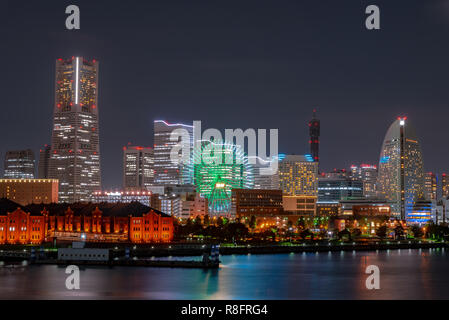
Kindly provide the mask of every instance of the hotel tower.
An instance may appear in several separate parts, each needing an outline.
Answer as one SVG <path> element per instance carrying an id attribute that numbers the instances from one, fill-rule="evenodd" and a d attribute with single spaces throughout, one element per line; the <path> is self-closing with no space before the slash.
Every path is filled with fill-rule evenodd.
<path id="1" fill-rule="evenodd" d="M 70 203 L 80 201 L 89 201 L 93 192 L 101 189 L 98 107 L 98 61 L 94 60 L 90 61 L 86 60 L 81 57 L 73 57 L 66 60 L 60 59 L 56 60 L 55 99 L 53 113 L 53 126 L 48 174 L 50 179 L 59 179 L 59 201 Z"/>
<path id="2" fill-rule="evenodd" d="M 417 137 L 413 128 L 408 121 L 406 117 L 399 118 L 391 124 L 386 134 L 383 142 L 380 156 L 378 177 L 377 184 L 379 195 L 392 203 L 392 213 L 403 220 L 409 220 L 413 210 L 413 206 L 416 201 L 423 198 L 424 177 L 422 152 Z"/>

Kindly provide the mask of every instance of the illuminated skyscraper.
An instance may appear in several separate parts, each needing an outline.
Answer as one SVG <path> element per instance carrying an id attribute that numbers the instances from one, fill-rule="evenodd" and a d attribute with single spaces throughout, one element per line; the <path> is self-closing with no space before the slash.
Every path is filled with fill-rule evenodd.
<path id="1" fill-rule="evenodd" d="M 189 132 L 190 136 L 189 146 L 192 151 L 193 147 L 193 126 L 179 123 L 172 124 L 162 120 L 154 120 L 154 183 L 157 185 L 174 185 L 182 183 L 182 170 L 183 166 L 182 163 L 173 163 L 170 157 L 170 154 L 173 147 L 179 143 L 178 141 L 171 141 L 170 138 L 172 132 L 177 129 L 184 129 Z"/>
<path id="2" fill-rule="evenodd" d="M 302 195 L 317 196 L 318 163 L 313 160 L 312 156 L 308 155 L 288 155 L 279 162 L 278 176 L 279 174 L 279 189 L 281 189 L 285 195 Z"/>
<path id="3" fill-rule="evenodd" d="M 6 152 L 5 156 L 4 167 L 4 179 L 33 179 L 35 174 L 35 161 L 34 152 L 29 149 L 25 150 L 11 151 Z"/>
<path id="4" fill-rule="evenodd" d="M 314 108 L 313 113 L 313 117 L 311 121 L 309 121 L 309 130 L 310 138 L 309 142 L 310 146 L 310 152 L 312 157 L 315 162 L 319 162 L 319 147 L 320 125 L 320 120 L 316 118 L 316 111 Z"/>
<path id="5" fill-rule="evenodd" d="M 426 200 L 436 200 L 437 198 L 437 178 L 435 173 L 430 172 L 426 173 L 425 172 L 424 185 L 424 196 Z"/>
<path id="6" fill-rule="evenodd" d="M 59 180 L 59 202 L 89 201 L 93 192 L 101 190 L 98 108 L 98 61 L 88 61 L 80 57 L 73 57 L 67 60 L 58 59 L 56 63 L 55 101 L 53 115 L 53 128 L 51 146 L 51 154 L 49 164 L 49 178 Z"/>
<path id="7" fill-rule="evenodd" d="M 407 120 L 407 118 L 398 118 L 389 128 L 384 139 L 380 155 L 378 180 L 377 185 L 379 196 L 384 198 L 392 203 L 392 214 L 399 216 L 402 219 L 406 219 L 413 210 L 413 206 L 416 201 L 424 196 L 423 191 L 424 182 L 423 161 L 420 145 L 414 130 Z"/>
<path id="8" fill-rule="evenodd" d="M 363 197 L 363 182 L 360 180 L 348 178 L 318 178 L 318 201 L 321 203 L 337 203 L 341 200 L 354 199 L 352 198 L 359 199 Z"/>
<path id="9" fill-rule="evenodd" d="M 368 198 L 375 198 L 377 195 L 376 188 L 377 174 L 378 176 L 377 165 L 362 164 L 359 166 L 351 165 L 351 178 L 361 180 L 363 183 L 363 195 Z"/>
<path id="10" fill-rule="evenodd" d="M 149 186 L 152 186 L 154 182 L 154 160 L 153 149 L 148 147 L 131 146 L 123 147 L 123 189 L 128 190 L 132 189 L 139 190 L 145 189 Z"/>

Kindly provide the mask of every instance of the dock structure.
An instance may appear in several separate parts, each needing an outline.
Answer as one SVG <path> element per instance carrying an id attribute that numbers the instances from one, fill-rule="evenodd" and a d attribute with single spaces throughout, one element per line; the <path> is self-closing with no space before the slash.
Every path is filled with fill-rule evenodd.
<path id="1" fill-rule="evenodd" d="M 202 260 L 184 260 L 154 259 L 154 255 L 135 256 L 131 257 L 130 248 L 126 248 L 122 253 L 114 252 L 114 249 L 96 248 L 86 248 L 80 243 L 73 243 L 71 248 L 59 248 L 56 254 L 51 254 L 47 255 L 43 254 L 36 255 L 36 251 L 34 247 L 27 251 L 0 251 L 0 262 L 17 263 L 25 261 L 29 264 L 34 265 L 52 264 L 53 265 L 72 265 L 95 266 L 130 266 L 153 267 L 188 268 L 204 268 L 208 269 L 219 268 L 220 263 L 219 258 L 219 246 L 215 245 L 205 249 Z"/>

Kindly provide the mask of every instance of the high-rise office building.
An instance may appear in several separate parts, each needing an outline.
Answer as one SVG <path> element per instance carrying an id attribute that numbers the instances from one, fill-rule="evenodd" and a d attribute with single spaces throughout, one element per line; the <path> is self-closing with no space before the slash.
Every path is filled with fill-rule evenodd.
<path id="1" fill-rule="evenodd" d="M 373 198 L 377 197 L 376 187 L 377 177 L 378 173 L 376 165 L 364 164 L 359 165 L 361 166 L 351 165 L 351 178 L 354 179 L 359 180 L 363 182 L 363 195 L 367 198 Z"/>
<path id="2" fill-rule="evenodd" d="M 448 177 L 446 173 L 443 173 L 441 178 L 442 190 L 442 196 L 446 198 L 448 198 L 449 196 L 449 175 Z"/>
<path id="3" fill-rule="evenodd" d="M 311 121 L 309 121 L 309 127 L 310 141 L 309 139 L 310 151 L 311 155 L 314 161 L 317 162 L 319 161 L 319 148 L 320 126 L 320 120 L 316 118 L 316 111 L 314 108 L 313 112 L 313 116 Z"/>
<path id="4" fill-rule="evenodd" d="M 313 160 L 312 156 L 308 155 L 286 155 L 279 163 L 278 176 L 279 174 L 279 189 L 281 189 L 285 195 L 304 195 L 317 196 L 317 191 L 318 167 L 318 163 Z"/>
<path id="5" fill-rule="evenodd" d="M 99 142 L 98 99 L 98 60 L 87 61 L 81 57 L 73 57 L 66 60 L 58 59 L 56 63 L 55 100 L 53 112 L 53 127 L 48 177 L 59 180 L 59 202 L 66 202 L 89 201 L 94 191 L 101 191 L 100 154 Z"/>
<path id="6" fill-rule="evenodd" d="M 147 189 L 147 187 L 152 186 L 154 182 L 154 160 L 153 149 L 149 147 L 131 146 L 125 146 L 123 149 L 123 188 L 126 190 L 134 189 L 139 190 Z"/>
<path id="7" fill-rule="evenodd" d="M 379 196 L 391 202 L 392 202 L 392 214 L 398 216 L 404 221 L 412 212 L 414 203 L 423 197 L 424 174 L 423 169 L 423 160 L 420 146 L 415 131 L 406 118 L 399 118 L 392 123 L 387 132 L 384 139 L 380 155 L 378 179 L 377 186 Z"/>
<path id="8" fill-rule="evenodd" d="M 363 182 L 359 180 L 347 178 L 318 178 L 318 201 L 321 203 L 337 203 L 341 200 L 351 199 L 356 198 L 363 198 Z"/>
<path id="9" fill-rule="evenodd" d="M 25 150 L 9 151 L 5 153 L 4 170 L 4 179 L 33 179 L 35 175 L 35 161 L 34 152 L 29 149 Z"/>
<path id="10" fill-rule="evenodd" d="M 154 120 L 154 183 L 157 185 L 174 185 L 181 184 L 183 175 L 182 174 L 183 164 L 180 162 L 176 163 L 172 162 L 170 155 L 173 147 L 179 143 L 178 141 L 172 141 L 170 138 L 173 131 L 177 129 L 186 129 L 190 136 L 189 146 L 192 151 L 193 147 L 193 126 L 179 123 L 171 123 L 161 120 Z"/>
<path id="11" fill-rule="evenodd" d="M 41 179 L 47 179 L 48 177 L 49 162 L 51 151 L 51 146 L 50 146 L 46 144 L 43 149 L 40 149 L 39 157 L 38 170 L 38 178 Z"/>
<path id="12" fill-rule="evenodd" d="M 424 176 L 424 196 L 426 200 L 436 200 L 437 198 L 437 178 L 436 174 L 431 172 L 427 172 Z"/>

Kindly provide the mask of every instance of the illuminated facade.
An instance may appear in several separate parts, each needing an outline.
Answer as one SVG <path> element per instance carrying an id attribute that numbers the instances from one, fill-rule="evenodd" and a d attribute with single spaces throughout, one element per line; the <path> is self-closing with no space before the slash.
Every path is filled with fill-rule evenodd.
<path id="1" fill-rule="evenodd" d="M 131 146 L 123 147 L 123 189 L 128 190 L 140 190 L 152 186 L 154 182 L 154 158 L 153 149 L 148 147 Z"/>
<path id="2" fill-rule="evenodd" d="M 316 215 L 319 216 L 324 216 L 328 217 L 331 216 L 335 216 L 339 214 L 340 210 L 340 203 L 321 203 L 317 202 L 316 207 Z"/>
<path id="3" fill-rule="evenodd" d="M 93 203 L 127 203 L 138 202 L 144 204 L 142 205 L 151 206 L 151 202 L 152 194 L 150 191 L 143 190 L 141 191 L 97 191 L 93 193 L 92 200 Z"/>
<path id="4" fill-rule="evenodd" d="M 0 214 L 0 244 L 39 244 L 45 241 L 45 237 L 47 233 L 48 220 L 48 216 L 44 214 L 37 216 L 32 216 L 18 207 L 15 211 L 3 213 Z"/>
<path id="5" fill-rule="evenodd" d="M 359 180 L 363 182 L 363 195 L 367 198 L 373 198 L 377 197 L 376 185 L 377 179 L 377 165 L 362 164 L 359 166 L 351 165 L 351 178 L 354 179 Z"/>
<path id="6" fill-rule="evenodd" d="M 195 193 L 193 194 L 185 194 L 181 196 L 181 203 L 182 209 L 181 214 L 178 218 L 186 219 L 190 218 L 195 219 L 198 217 L 203 217 L 209 214 L 208 203 L 207 199 Z"/>
<path id="7" fill-rule="evenodd" d="M 378 180 L 377 185 L 379 197 L 383 198 L 392 203 L 392 213 L 404 220 L 412 213 L 414 202 L 424 196 L 423 191 L 424 182 L 423 161 L 420 145 L 414 130 L 406 118 L 398 118 L 389 128 L 384 139 L 380 155 Z"/>
<path id="8" fill-rule="evenodd" d="M 177 129 L 184 129 L 190 134 L 189 147 L 192 151 L 193 147 L 193 126 L 179 123 L 171 123 L 161 120 L 154 120 L 154 183 L 157 185 L 176 185 L 182 183 L 182 171 L 183 165 L 181 161 L 177 163 L 173 163 L 170 157 L 170 153 L 173 147 L 179 143 L 178 141 L 171 141 L 170 136 L 173 131 Z"/>
<path id="9" fill-rule="evenodd" d="M 442 183 L 442 196 L 448 198 L 449 196 L 449 175 L 448 177 L 446 173 L 444 173 L 443 172 L 441 181 Z"/>
<path id="10" fill-rule="evenodd" d="M 42 203 L 46 204 L 58 202 L 58 180 L 52 179 L 0 179 L 0 198 L 5 198 L 15 202 L 21 205 L 26 205 L 34 203 L 38 204 Z"/>
<path id="11" fill-rule="evenodd" d="M 232 189 L 232 215 L 240 219 L 249 219 L 253 216 L 257 217 L 267 217 L 278 216 L 283 213 L 282 200 L 282 190 L 238 189 Z"/>
<path id="12" fill-rule="evenodd" d="M 4 167 L 4 179 L 34 179 L 35 175 L 35 161 L 34 152 L 29 149 L 25 150 L 11 151 L 6 152 L 5 156 Z"/>
<path id="13" fill-rule="evenodd" d="M 277 189 L 279 185 L 279 174 L 278 176 L 277 166 L 272 163 L 272 162 L 284 157 L 284 155 L 279 155 L 270 160 L 265 160 L 259 157 L 255 157 L 254 161 L 257 163 L 251 165 L 253 169 L 254 181 L 254 189 L 263 189 L 268 190 Z M 250 159 L 250 157 L 247 158 Z"/>
<path id="14" fill-rule="evenodd" d="M 391 216 L 391 208 L 390 204 L 384 201 L 373 200 L 365 199 L 365 200 L 362 199 L 358 200 L 346 200 L 340 201 L 340 215 L 351 215 L 368 217 L 371 216 Z"/>
<path id="15" fill-rule="evenodd" d="M 286 155 L 279 163 L 278 176 L 279 174 L 279 188 L 287 195 L 304 195 L 317 196 L 318 162 L 314 162 L 313 158 L 308 155 Z"/>
<path id="16" fill-rule="evenodd" d="M 41 148 L 39 153 L 38 174 L 38 178 L 41 179 L 48 179 L 49 173 L 48 175 L 49 169 L 49 165 L 51 150 L 51 146 L 47 145 L 46 144 L 42 150 Z"/>
<path id="17" fill-rule="evenodd" d="M 181 217 L 182 209 L 182 205 L 181 196 L 179 195 L 172 194 L 168 195 L 161 195 L 157 198 L 160 204 L 160 210 L 170 216 L 175 217 Z"/>
<path id="18" fill-rule="evenodd" d="M 298 215 L 303 216 L 315 216 L 317 211 L 316 205 L 317 203 L 317 196 L 289 196 L 285 195 L 282 197 L 283 203 L 283 210 L 288 212 L 292 212 Z"/>
<path id="19" fill-rule="evenodd" d="M 424 196 L 426 200 L 436 200 L 437 198 L 437 175 L 431 172 L 427 172 L 424 176 Z"/>
<path id="20" fill-rule="evenodd" d="M 412 223 L 418 224 L 422 225 L 427 223 L 431 220 L 434 220 L 435 215 L 433 203 L 433 201 L 420 199 L 414 202 L 411 212 L 408 214 L 407 218 L 407 222 Z"/>
<path id="21" fill-rule="evenodd" d="M 49 178 L 59 180 L 59 201 L 69 203 L 80 201 L 89 201 L 93 192 L 101 189 L 99 136 L 98 107 L 98 61 L 88 61 L 80 57 L 73 57 L 67 60 L 57 59 L 56 65 L 55 102 L 53 114 L 53 127 L 49 167 Z"/>
<path id="22" fill-rule="evenodd" d="M 70 205 L 64 204 L 34 205 L 19 207 L 14 203 L 9 203 L 2 200 L 0 204 L 0 244 L 39 244 L 52 241 L 55 239 L 69 241 L 104 242 L 124 242 L 139 243 L 170 242 L 173 238 L 173 218 L 139 203 L 120 204 L 94 204 L 74 203 Z"/>

